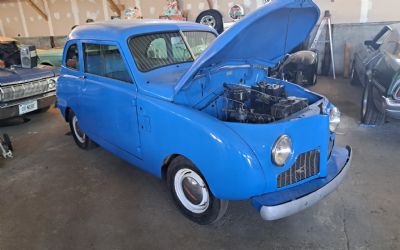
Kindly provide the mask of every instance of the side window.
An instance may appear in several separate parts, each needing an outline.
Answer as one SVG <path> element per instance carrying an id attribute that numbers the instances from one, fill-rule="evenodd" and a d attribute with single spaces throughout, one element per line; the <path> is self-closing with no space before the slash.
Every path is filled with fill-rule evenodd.
<path id="1" fill-rule="evenodd" d="M 71 45 L 70 45 L 67 51 L 65 64 L 67 68 L 69 68 L 75 70 L 79 70 L 79 55 L 78 48 L 77 44 L 73 44 Z"/>
<path id="2" fill-rule="evenodd" d="M 147 57 L 147 58 L 156 59 L 165 59 L 168 57 L 167 52 L 167 47 L 166 42 L 164 38 L 158 38 L 156 39 L 155 39 L 150 43 L 146 53 Z"/>
<path id="3" fill-rule="evenodd" d="M 96 44 L 84 44 L 84 50 L 85 72 L 97 75 L 102 75 L 102 70 L 103 66 L 102 65 L 101 50 L 100 45 Z"/>
<path id="4" fill-rule="evenodd" d="M 101 76 L 126 82 L 132 82 L 126 66 L 120 53 L 117 46 L 113 45 L 93 44 L 84 43 L 84 50 L 85 72 L 92 74 Z"/>

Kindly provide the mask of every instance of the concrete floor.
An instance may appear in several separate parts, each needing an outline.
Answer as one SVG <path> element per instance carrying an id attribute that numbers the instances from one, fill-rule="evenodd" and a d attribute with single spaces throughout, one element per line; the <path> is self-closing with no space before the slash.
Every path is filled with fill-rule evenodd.
<path id="1" fill-rule="evenodd" d="M 184 218 L 175 207 L 163 182 L 115 157 L 100 148 L 89 151 L 80 150 L 68 134 L 69 128 L 55 108 L 46 113 L 29 115 L 30 121 L 23 123 L 18 118 L 1 123 L 1 132 L 8 132 L 12 137 L 15 148 L 15 158 L 10 160 L 0 160 L 0 250 L 11 249 L 400 249 L 400 156 L 399 152 L 400 140 L 399 122 L 391 122 L 379 128 L 361 128 L 358 123 L 359 115 L 360 89 L 352 87 L 344 80 L 333 81 L 322 78 L 314 89 L 326 95 L 341 109 L 344 116 L 338 137 L 338 145 L 350 144 L 354 150 L 353 164 L 347 177 L 339 189 L 317 205 L 294 216 L 273 222 L 263 221 L 247 200 L 231 202 L 227 213 L 223 220 L 211 226 L 199 226 Z"/>

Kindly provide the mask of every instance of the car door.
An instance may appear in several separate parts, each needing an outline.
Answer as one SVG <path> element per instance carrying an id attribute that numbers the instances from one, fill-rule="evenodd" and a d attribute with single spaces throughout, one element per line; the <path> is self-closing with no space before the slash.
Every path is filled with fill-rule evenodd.
<path id="1" fill-rule="evenodd" d="M 115 147 L 138 157 L 141 157 L 136 100 L 137 94 L 137 90 L 131 73 L 128 67 L 125 59 L 118 44 L 113 42 L 95 41 L 83 41 L 82 45 L 84 61 L 85 82 L 82 91 L 81 105 L 85 116 L 81 119 L 81 123 L 85 132 L 89 135 L 99 139 Z"/>
<path id="2" fill-rule="evenodd" d="M 75 40 L 71 40 L 66 44 L 65 49 L 66 52 L 63 56 L 63 62 L 61 72 L 60 71 L 61 76 L 58 80 L 57 85 L 57 103 L 64 107 L 69 106 L 77 115 L 79 120 L 80 114 L 80 100 L 81 90 L 84 82 L 83 79 L 83 58 L 80 52 L 81 51 L 79 42 Z"/>

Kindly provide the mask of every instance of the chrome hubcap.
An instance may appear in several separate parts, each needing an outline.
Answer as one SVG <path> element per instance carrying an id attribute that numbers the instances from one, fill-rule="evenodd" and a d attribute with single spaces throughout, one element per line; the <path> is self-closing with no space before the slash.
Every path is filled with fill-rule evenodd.
<path id="1" fill-rule="evenodd" d="M 210 199 L 208 190 L 205 183 L 201 177 L 195 172 L 190 169 L 185 168 L 179 170 L 176 174 L 174 178 L 174 186 L 176 194 L 178 198 L 184 207 L 190 211 L 197 214 L 202 213 L 208 209 L 209 205 Z"/>
<path id="2" fill-rule="evenodd" d="M 215 28 L 216 22 L 215 18 L 214 17 L 210 15 L 205 15 L 207 16 L 202 17 L 200 21 L 200 23 L 206 25 L 210 27 Z"/>
<path id="3" fill-rule="evenodd" d="M 73 127 L 74 131 L 74 133 L 79 142 L 84 143 L 85 141 L 86 136 L 80 129 L 77 117 L 75 116 L 74 115 L 72 122 Z"/>
<path id="4" fill-rule="evenodd" d="M 354 75 L 354 69 L 351 70 L 350 79 L 353 79 Z"/>

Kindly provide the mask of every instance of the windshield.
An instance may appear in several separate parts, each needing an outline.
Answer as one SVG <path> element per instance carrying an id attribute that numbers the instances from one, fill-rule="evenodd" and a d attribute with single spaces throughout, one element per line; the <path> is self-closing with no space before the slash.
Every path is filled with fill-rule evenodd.
<path id="1" fill-rule="evenodd" d="M 395 30 L 390 32 L 390 36 L 386 39 L 382 45 L 381 50 L 385 52 L 390 55 L 393 59 L 397 60 L 400 59 L 400 35 L 398 31 Z"/>
<path id="2" fill-rule="evenodd" d="M 210 32 L 200 31 L 185 31 L 181 32 L 168 32 L 151 34 L 133 37 L 129 41 L 129 45 L 136 64 L 140 71 L 145 72 L 161 67 L 179 63 L 192 62 L 215 40 L 216 35 Z"/>

